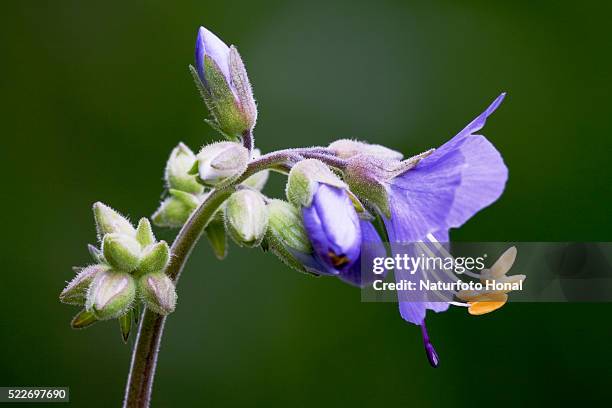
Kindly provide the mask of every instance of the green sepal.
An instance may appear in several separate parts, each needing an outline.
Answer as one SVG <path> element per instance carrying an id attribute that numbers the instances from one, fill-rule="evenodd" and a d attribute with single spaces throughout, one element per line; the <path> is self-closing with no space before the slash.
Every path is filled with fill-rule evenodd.
<path id="1" fill-rule="evenodd" d="M 216 217 L 210 221 L 205 230 L 206 235 L 209 242 L 217 259 L 222 260 L 226 257 L 227 253 L 227 237 L 223 220 Z"/>
<path id="2" fill-rule="evenodd" d="M 118 271 L 129 272 L 136 270 L 139 266 L 141 253 L 141 247 L 138 241 L 134 238 L 121 234 L 112 233 L 104 236 L 102 248 L 105 258 L 110 265 Z"/>
<path id="3" fill-rule="evenodd" d="M 153 233 L 151 225 L 147 218 L 141 218 L 137 227 L 136 232 L 136 239 L 140 244 L 143 247 L 153 244 L 157 241 Z"/>
<path id="4" fill-rule="evenodd" d="M 92 312 L 82 309 L 78 314 L 74 316 L 70 323 L 71 327 L 74 329 L 83 329 L 97 322 L 98 320 Z"/>
<path id="5" fill-rule="evenodd" d="M 67 304 L 83 306 L 86 301 L 87 292 L 91 283 L 98 274 L 108 270 L 109 266 L 102 264 L 96 264 L 80 269 L 77 274 L 67 285 L 60 294 L 59 298 L 61 302 Z"/>
<path id="6" fill-rule="evenodd" d="M 131 311 L 128 311 L 128 312 L 118 318 L 119 326 L 123 342 L 127 344 L 129 337 L 130 333 L 132 324 L 132 315 Z"/>
<path id="7" fill-rule="evenodd" d="M 165 241 L 161 241 L 153 245 L 148 246 L 143 252 L 139 266 L 139 272 L 145 273 L 163 270 L 166 266 L 168 262 L 170 250 L 168 245 Z"/>

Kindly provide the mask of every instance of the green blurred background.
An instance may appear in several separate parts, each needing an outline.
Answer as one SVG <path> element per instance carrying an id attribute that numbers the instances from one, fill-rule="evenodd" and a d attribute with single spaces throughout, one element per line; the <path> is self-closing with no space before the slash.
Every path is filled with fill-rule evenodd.
<path id="1" fill-rule="evenodd" d="M 118 406 L 122 397 L 131 346 L 122 344 L 115 321 L 73 332 L 67 324 L 77 309 L 59 303 L 56 296 L 72 275 L 71 266 L 89 263 L 86 245 L 96 240 L 90 204 L 100 199 L 135 219 L 152 214 L 161 195 L 163 166 L 172 147 L 182 140 L 195 149 L 217 137 L 203 122 L 205 111 L 187 71 L 198 26 L 203 24 L 239 48 L 246 63 L 260 109 L 255 143 L 263 150 L 327 143 L 339 137 L 362 138 L 412 154 L 440 144 L 455 134 L 503 90 L 509 95 L 483 131 L 503 153 L 511 174 L 504 197 L 451 235 L 457 240 L 610 241 L 612 125 L 609 100 L 611 64 L 609 18 L 612 9 L 603 2 L 439 2 L 371 1 L 95 2 L 63 1 L 4 3 L 0 71 L 3 169 L 0 352 L 0 385 L 70 386 L 72 405 L 86 407 Z M 601 403 L 608 397 L 612 366 L 610 304 L 511 304 L 491 315 L 472 318 L 463 309 L 432 316 L 427 323 L 441 358 L 439 370 L 428 367 L 418 329 L 402 321 L 394 304 L 362 304 L 359 291 L 334 279 L 314 279 L 292 272 L 261 251 L 232 248 L 226 262 L 218 262 L 205 242 L 200 242 L 179 284 L 179 306 L 166 325 L 153 398 L 154 406 L 440 406 L 472 406 L 488 403 Z M 283 178 L 274 176 L 266 192 L 282 195 Z M 175 231 L 157 231 L 169 240 Z"/>

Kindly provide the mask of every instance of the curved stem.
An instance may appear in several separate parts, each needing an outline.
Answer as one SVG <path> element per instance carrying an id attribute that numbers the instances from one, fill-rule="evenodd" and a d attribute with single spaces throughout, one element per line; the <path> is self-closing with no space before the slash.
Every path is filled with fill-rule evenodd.
<path id="1" fill-rule="evenodd" d="M 228 186 L 220 189 L 214 189 L 198 207 L 183 226 L 172 244 L 170 261 L 164 272 L 176 283 L 191 252 L 205 228 L 223 202 L 235 191 L 235 186 L 257 172 L 296 162 L 303 158 L 318 158 L 332 166 L 341 168 L 343 162 L 324 148 L 315 147 L 300 149 L 287 149 L 267 154 L 251 162 L 244 174 Z M 166 318 L 145 308 L 140 322 L 132 355 L 123 404 L 123 408 L 148 407 L 150 402 L 159 349 Z"/>

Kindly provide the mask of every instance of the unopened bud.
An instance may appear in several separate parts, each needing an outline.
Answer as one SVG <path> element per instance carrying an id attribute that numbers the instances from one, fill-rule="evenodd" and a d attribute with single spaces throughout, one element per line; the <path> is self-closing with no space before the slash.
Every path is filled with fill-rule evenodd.
<path id="1" fill-rule="evenodd" d="M 225 208 L 225 221 L 227 230 L 232 238 L 237 244 L 252 247 L 259 245 L 265 234 L 268 222 L 268 212 L 266 204 L 261 194 L 255 191 L 245 189 L 233 193 L 227 201 Z"/>
<path id="2" fill-rule="evenodd" d="M 181 227 L 200 203 L 198 197 L 189 193 L 176 190 L 170 190 L 169 192 L 171 196 L 164 200 L 151 218 L 154 224 L 160 227 L 170 227 L 174 228 Z"/>
<path id="3" fill-rule="evenodd" d="M 251 131 L 256 123 L 257 111 L 250 83 L 242 60 L 237 50 L 234 46 L 229 47 L 214 34 L 201 26 L 198 33 L 195 52 L 195 68 L 191 67 L 196 83 L 208 108 L 215 119 L 213 125 L 231 140 L 238 140 L 247 132 Z"/>
<path id="4" fill-rule="evenodd" d="M 174 284 L 170 278 L 163 272 L 154 272 L 143 275 L 139 280 L 139 292 L 149 308 L 155 312 L 162 315 L 166 315 L 174 311 L 177 297 Z"/>
<path id="5" fill-rule="evenodd" d="M 151 272 L 163 270 L 167 264 L 169 259 L 169 249 L 168 245 L 164 240 L 149 246 L 143 251 L 139 266 L 139 270 L 143 272 Z"/>
<path id="6" fill-rule="evenodd" d="M 105 234 L 112 233 L 120 233 L 132 236 L 135 236 L 135 229 L 127 219 L 111 208 L 100 202 L 96 202 L 93 207 L 94 215 L 98 234 L 101 240 Z"/>
<path id="7" fill-rule="evenodd" d="M 119 271 L 126 272 L 134 271 L 139 265 L 141 253 L 141 247 L 136 239 L 126 235 L 113 233 L 105 235 L 102 246 L 105 259 L 112 267 Z"/>
<path id="8" fill-rule="evenodd" d="M 68 284 L 60 294 L 59 298 L 61 302 L 73 305 L 84 305 L 86 301 L 87 290 L 94 279 L 99 273 L 109 270 L 108 265 L 99 264 L 91 265 L 82 269 Z"/>
<path id="9" fill-rule="evenodd" d="M 87 295 L 86 309 L 94 314 L 97 319 L 104 320 L 115 318 L 120 316 L 130 309 L 136 293 L 136 285 L 134 279 L 130 274 L 123 272 L 118 272 L 109 270 L 97 275 L 92 282 Z"/>
<path id="10" fill-rule="evenodd" d="M 208 185 L 214 186 L 226 181 L 230 181 L 235 179 L 241 175 L 246 169 L 249 161 L 249 150 L 240 144 L 232 142 L 218 142 L 205 146 L 197 155 L 198 165 L 197 163 L 199 177 L 202 182 Z"/>
<path id="11" fill-rule="evenodd" d="M 196 160 L 195 154 L 184 143 L 180 143 L 173 150 L 167 163 L 165 173 L 165 178 L 168 189 L 174 189 L 195 194 L 201 194 L 203 191 L 203 186 L 197 182 L 196 176 L 189 174 L 190 169 L 193 167 Z"/>

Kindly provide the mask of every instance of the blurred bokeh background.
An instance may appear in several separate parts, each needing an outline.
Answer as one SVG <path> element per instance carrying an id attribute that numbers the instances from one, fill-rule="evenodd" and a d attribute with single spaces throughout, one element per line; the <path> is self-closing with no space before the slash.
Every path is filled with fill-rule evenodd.
<path id="1" fill-rule="evenodd" d="M 483 131 L 503 154 L 511 173 L 504 197 L 452 234 L 453 240 L 610 241 L 612 122 L 610 118 L 611 64 L 609 24 L 610 6 L 602 2 L 426 2 L 345 0 L 204 2 L 125 1 L 85 2 L 63 0 L 11 2 L 2 8 L 0 72 L 3 186 L 0 297 L 0 385 L 70 386 L 72 405 L 86 407 L 118 406 L 122 398 L 131 345 L 123 345 L 115 321 L 74 332 L 68 324 L 77 309 L 59 303 L 56 296 L 72 275 L 71 266 L 89 263 L 86 244 L 96 240 L 90 204 L 100 199 L 135 219 L 152 214 L 160 200 L 164 162 L 179 140 L 196 149 L 218 137 L 203 121 L 206 113 L 187 71 L 198 25 L 205 25 L 229 43 L 237 44 L 247 66 L 260 110 L 255 142 L 263 150 L 327 143 L 337 138 L 361 138 L 413 154 L 445 142 L 504 90 L 509 94 Z M 510 304 L 489 316 L 471 317 L 462 309 L 430 317 L 428 328 L 442 360 L 438 370 L 428 367 L 418 329 L 402 321 L 394 304 L 363 304 L 358 291 L 334 279 L 313 279 L 286 269 L 270 254 L 233 247 L 225 262 L 217 262 L 206 242 L 201 241 L 179 284 L 179 306 L 166 325 L 153 401 L 155 406 L 440 406 L 472 406 L 485 403 L 596 403 L 608 398 L 612 360 L 611 304 Z M 265 192 L 282 195 L 283 178 L 274 176 Z M 157 231 L 162 238 L 171 239 L 175 231 Z"/>

